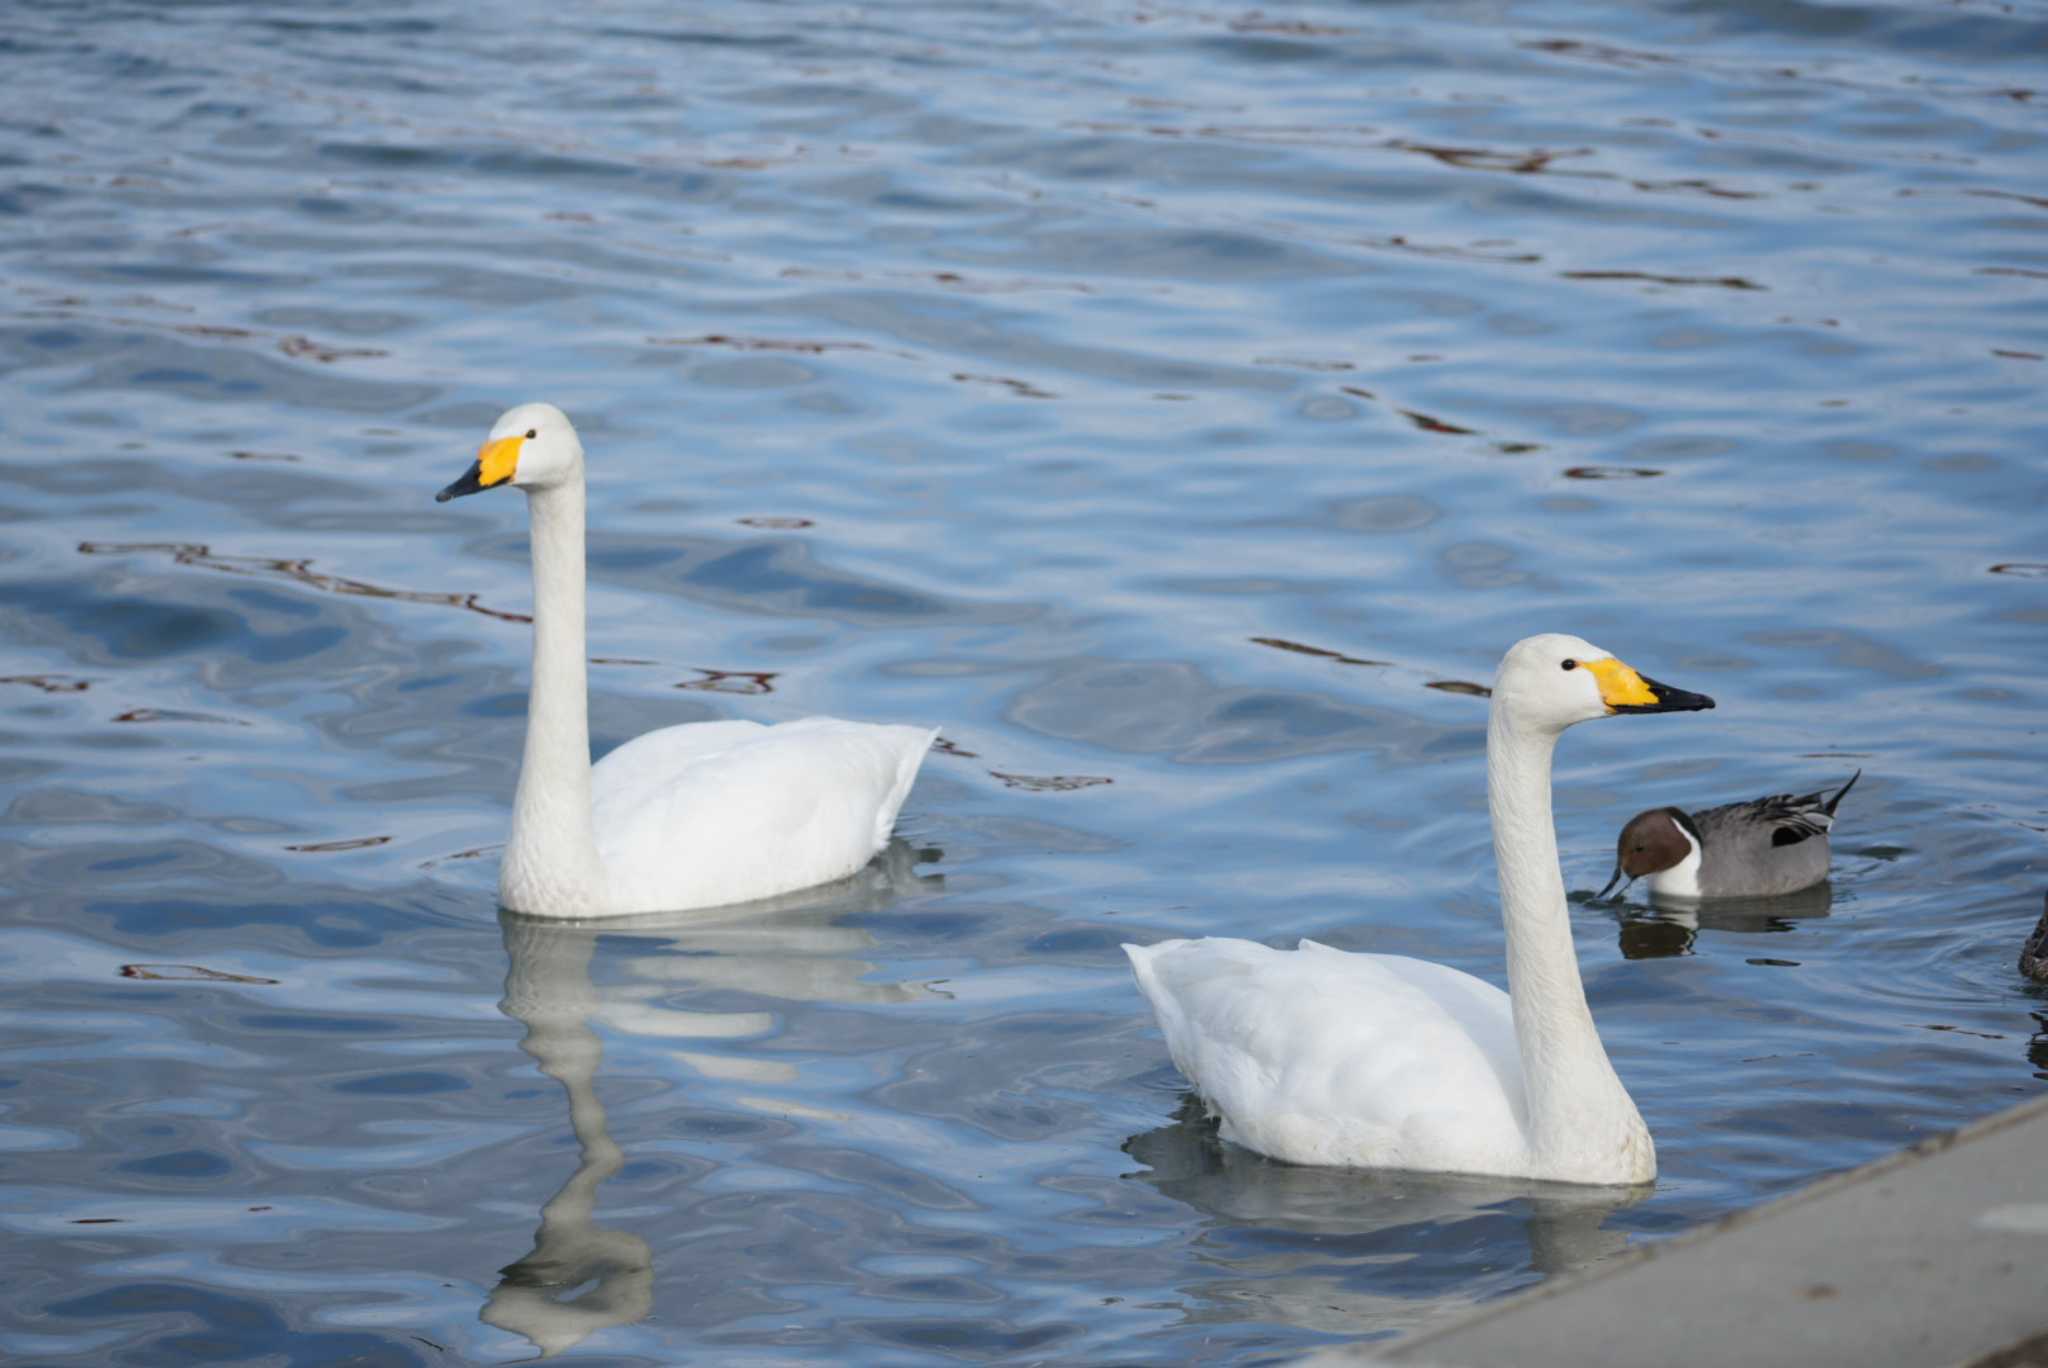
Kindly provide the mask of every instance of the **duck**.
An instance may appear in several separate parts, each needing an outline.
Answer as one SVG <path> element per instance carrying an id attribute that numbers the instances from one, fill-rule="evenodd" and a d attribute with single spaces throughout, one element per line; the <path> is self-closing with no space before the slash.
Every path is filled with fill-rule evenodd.
<path id="1" fill-rule="evenodd" d="M 1654 1141 L 1604 1049 L 1584 993 L 1573 941 L 1551 805 L 1553 751 L 1566 728 L 1599 717 L 1712 709 L 1712 698 L 1659 683 L 1576 635 L 1542 634 L 1515 643 L 1501 661 L 1492 687 L 1486 746 L 1487 788 L 1506 948 L 1507 989 L 1447 966 L 1405 956 L 1347 952 L 1307 939 L 1288 951 L 1245 939 L 1210 937 L 1123 946 L 1179 1072 L 1194 1084 L 1224 1139 L 1274 1159 L 1308 1165 L 1451 1173 L 1608 1186 L 1647 1184 L 1656 1173 Z"/>
<path id="2" fill-rule="evenodd" d="M 2022 948 L 2018 963 L 2019 972 L 2025 977 L 2038 982 L 2048 983 L 2048 906 L 2044 906 L 2043 915 Z"/>
<path id="3" fill-rule="evenodd" d="M 1625 825 L 1617 840 L 1617 862 L 1612 878 L 1596 897 L 1604 900 L 1617 884 L 1648 875 L 1653 896 L 1664 899 L 1691 900 L 1782 896 L 1812 887 L 1828 879 L 1831 860 L 1829 837 L 1838 805 L 1860 777 L 1860 769 L 1829 798 L 1825 789 L 1804 795 L 1778 794 L 1689 813 L 1672 805 L 1640 812 Z"/>
<path id="4" fill-rule="evenodd" d="M 532 667 L 525 742 L 497 891 L 503 908 L 542 917 L 585 918 L 718 906 L 762 899 L 850 876 L 884 847 L 938 728 L 811 717 L 770 725 L 732 718 L 668 726 L 634 737 L 591 764 L 587 704 L 585 451 L 567 414 L 550 403 L 526 403 L 500 415 L 467 471 L 436 494 L 437 503 L 510 486 L 528 496 L 534 597 Z"/>

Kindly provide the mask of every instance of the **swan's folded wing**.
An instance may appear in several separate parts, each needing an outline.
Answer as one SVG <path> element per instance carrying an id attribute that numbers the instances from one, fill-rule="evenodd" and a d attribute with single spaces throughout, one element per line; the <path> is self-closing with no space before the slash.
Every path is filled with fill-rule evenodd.
<path id="1" fill-rule="evenodd" d="M 616 896 L 639 911 L 697 907 L 763 897 L 844 877 L 859 869 L 885 842 L 934 734 L 934 729 L 811 718 L 771 727 L 741 721 L 691 724 L 650 732 L 618 748 L 593 768 L 593 812 L 597 842 Z"/>
<path id="2" fill-rule="evenodd" d="M 662 727 L 629 739 L 605 755 L 593 768 L 594 793 L 621 792 L 677 775 L 692 765 L 763 735 L 770 729 L 762 723 L 743 719 L 725 719 Z"/>
<path id="3" fill-rule="evenodd" d="M 1264 1153 L 1297 1162 L 1440 1168 L 1446 1151 L 1520 1142 L 1526 1112 L 1508 997 L 1496 987 L 1445 966 L 1403 957 L 1344 953 L 1308 941 L 1292 953 L 1241 940 L 1208 939 L 1129 948 L 1141 987 L 1155 1009 L 1175 1062 L 1223 1119 L 1226 1136 Z"/>

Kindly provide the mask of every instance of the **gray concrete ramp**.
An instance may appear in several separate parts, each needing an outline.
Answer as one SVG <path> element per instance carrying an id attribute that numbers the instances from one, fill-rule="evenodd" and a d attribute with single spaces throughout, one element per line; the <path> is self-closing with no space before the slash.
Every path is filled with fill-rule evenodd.
<path id="1" fill-rule="evenodd" d="M 1944 1365 L 2008 1368 L 2048 1363 L 2048 1097 L 1669 1241 L 1642 1246 L 1583 1275 L 1556 1280 L 1398 1345 L 1323 1352 L 1310 1362 L 1321 1365 L 1385 1362 L 1460 1368 L 1583 1368 L 1589 1365 L 1672 1365 L 1684 1368 L 1756 1368 L 1761 1364 L 1804 1368 L 1929 1368 Z"/>

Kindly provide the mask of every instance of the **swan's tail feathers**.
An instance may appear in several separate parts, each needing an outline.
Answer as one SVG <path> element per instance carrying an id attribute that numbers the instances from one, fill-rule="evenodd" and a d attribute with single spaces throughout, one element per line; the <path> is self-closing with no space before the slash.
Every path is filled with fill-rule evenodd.
<path id="1" fill-rule="evenodd" d="M 1149 945 L 1124 943 L 1120 946 L 1129 959 L 1141 993 L 1152 1003 L 1156 1012 L 1162 1000 L 1157 974 L 1156 959 L 1165 951 L 1184 942 L 1179 940 L 1171 940 Z"/>
<path id="2" fill-rule="evenodd" d="M 1854 785 L 1860 777 L 1861 772 L 1860 767 L 1852 776 L 1823 806 L 1823 810 L 1829 817 L 1833 816 L 1837 807 L 1847 793 Z"/>
<path id="3" fill-rule="evenodd" d="M 1187 1022 L 1184 1002 L 1178 996 L 1171 969 L 1164 980 L 1161 974 L 1161 961 L 1195 943 L 1187 939 L 1173 939 L 1149 945 L 1125 943 L 1121 947 L 1130 960 L 1139 989 L 1149 1004 L 1156 1022 L 1166 1042 L 1169 1056 L 1184 1077 L 1193 1078 L 1183 1058 L 1183 1048 Z"/>
<path id="4" fill-rule="evenodd" d="M 940 732 L 938 727 L 893 726 L 888 728 L 898 745 L 894 780 L 884 801 L 876 813 L 872 850 L 879 851 L 887 844 L 901 808 L 906 800 L 921 766 Z"/>

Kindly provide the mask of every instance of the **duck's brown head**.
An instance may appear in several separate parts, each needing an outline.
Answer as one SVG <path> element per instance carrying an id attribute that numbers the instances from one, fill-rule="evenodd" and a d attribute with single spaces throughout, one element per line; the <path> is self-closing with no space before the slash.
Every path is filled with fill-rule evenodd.
<path id="1" fill-rule="evenodd" d="M 1691 854 L 1693 846 L 1684 829 L 1692 825 L 1689 816 L 1677 807 L 1664 807 L 1640 812 L 1623 827 L 1617 842 L 1617 864 L 1612 878 L 1598 896 L 1604 898 L 1624 877 L 1629 881 L 1675 867 Z"/>

